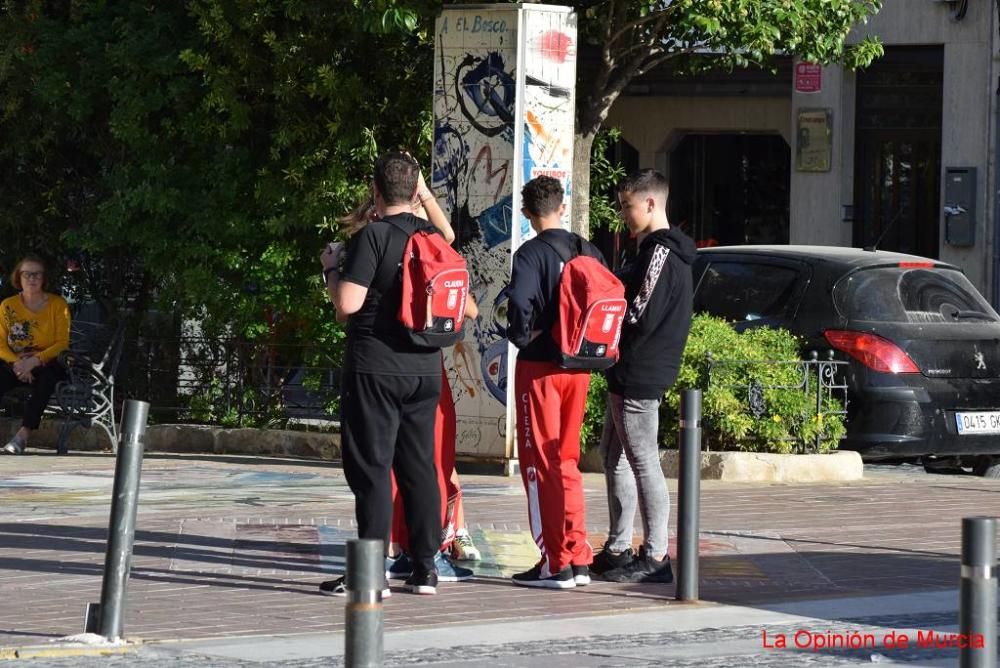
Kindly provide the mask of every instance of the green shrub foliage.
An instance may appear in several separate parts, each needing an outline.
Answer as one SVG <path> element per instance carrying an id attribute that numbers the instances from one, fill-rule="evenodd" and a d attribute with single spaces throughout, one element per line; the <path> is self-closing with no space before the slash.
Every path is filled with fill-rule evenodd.
<path id="1" fill-rule="evenodd" d="M 841 401 L 826 397 L 817 413 L 816 400 L 816 372 L 813 367 L 805 376 L 800 363 L 800 344 L 797 338 L 785 330 L 760 328 L 738 333 L 722 319 L 700 314 L 694 318 L 677 381 L 666 394 L 661 409 L 661 443 L 675 448 L 682 389 L 697 388 L 703 389 L 703 449 L 708 450 L 734 450 L 771 453 L 824 452 L 834 449 L 846 432 Z M 597 447 L 604 421 L 607 386 L 603 377 L 596 374 L 592 378 L 582 439 L 584 447 Z M 760 387 L 763 400 L 756 415 L 748 398 L 751 383 Z"/>

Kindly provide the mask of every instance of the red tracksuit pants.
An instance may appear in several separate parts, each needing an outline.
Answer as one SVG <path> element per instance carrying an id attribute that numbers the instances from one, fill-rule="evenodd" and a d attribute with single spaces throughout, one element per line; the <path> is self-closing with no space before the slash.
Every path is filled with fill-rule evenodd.
<path id="1" fill-rule="evenodd" d="M 527 492 L 530 529 L 543 557 L 542 577 L 548 577 L 559 572 L 568 565 L 590 565 L 593 554 L 587 538 L 582 477 L 578 467 L 580 452 L 580 436 L 591 372 L 566 370 L 551 363 L 518 360 L 515 371 L 516 422 L 517 447 L 522 478 Z"/>
<path id="2" fill-rule="evenodd" d="M 452 393 L 444 367 L 442 365 L 442 390 L 435 416 L 435 445 L 434 456 L 441 501 L 441 512 L 443 532 L 441 550 L 447 548 L 453 540 L 461 502 L 461 488 L 452 482 L 452 473 L 455 467 L 457 417 Z M 398 493 L 394 475 L 392 479 L 393 516 L 390 541 L 398 544 L 403 552 L 409 552 L 408 535 L 403 507 L 402 496 Z"/>

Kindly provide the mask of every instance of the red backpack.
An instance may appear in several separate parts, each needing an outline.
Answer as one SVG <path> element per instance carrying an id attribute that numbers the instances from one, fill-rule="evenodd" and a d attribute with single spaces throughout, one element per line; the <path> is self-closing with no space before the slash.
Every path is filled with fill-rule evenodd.
<path id="1" fill-rule="evenodd" d="M 462 339 L 464 316 L 470 281 L 465 259 L 436 232 L 421 228 L 413 233 L 392 221 L 386 221 L 409 235 L 402 258 L 401 269 L 402 295 L 397 316 L 410 340 L 417 345 L 435 348 L 447 347 Z"/>
<path id="2" fill-rule="evenodd" d="M 551 333 L 560 351 L 559 363 L 563 368 L 599 370 L 611 367 L 618 360 L 618 349 L 623 321 L 627 311 L 624 286 L 597 258 L 585 254 L 584 240 L 576 235 L 574 245 L 565 244 L 560 240 L 539 239 L 555 250 L 564 264 L 560 277 L 558 301 L 559 311 Z"/>

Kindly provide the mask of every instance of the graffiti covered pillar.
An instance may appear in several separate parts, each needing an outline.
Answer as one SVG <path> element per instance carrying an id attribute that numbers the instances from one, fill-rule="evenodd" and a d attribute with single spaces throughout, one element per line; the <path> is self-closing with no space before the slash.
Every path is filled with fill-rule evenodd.
<path id="1" fill-rule="evenodd" d="M 570 8 L 548 5 L 465 5 L 446 8 L 436 22 L 434 90 L 434 137 L 432 185 L 456 231 L 456 247 L 466 257 L 472 277 L 472 292 L 481 313 L 462 341 L 446 354 L 446 368 L 456 404 L 458 455 L 509 464 L 516 456 L 513 439 L 513 350 L 505 339 L 506 314 L 502 291 L 509 278 L 512 252 L 534 233 L 520 211 L 520 189 L 527 180 L 544 173 L 560 179 L 566 191 L 565 229 L 570 229 L 577 41 L 576 17 Z"/>

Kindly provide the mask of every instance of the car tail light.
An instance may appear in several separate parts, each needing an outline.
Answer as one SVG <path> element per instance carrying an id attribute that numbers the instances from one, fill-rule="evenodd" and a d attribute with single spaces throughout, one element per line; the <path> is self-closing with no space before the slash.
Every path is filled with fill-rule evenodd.
<path id="1" fill-rule="evenodd" d="M 870 333 L 845 330 L 825 330 L 824 335 L 828 342 L 836 349 L 849 355 L 875 371 L 886 373 L 920 373 L 919 369 L 910 357 L 898 346 L 885 338 Z"/>
<path id="2" fill-rule="evenodd" d="M 934 262 L 930 261 L 902 261 L 897 264 L 901 268 L 934 268 Z"/>

